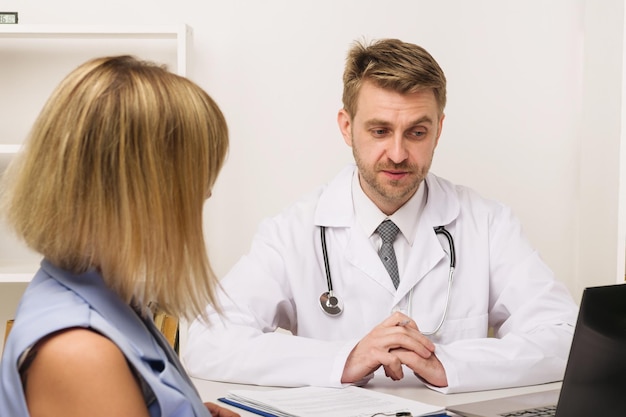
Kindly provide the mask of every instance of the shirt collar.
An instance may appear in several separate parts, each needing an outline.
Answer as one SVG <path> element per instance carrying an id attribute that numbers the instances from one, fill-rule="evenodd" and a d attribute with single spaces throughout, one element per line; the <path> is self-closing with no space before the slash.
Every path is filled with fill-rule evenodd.
<path id="1" fill-rule="evenodd" d="M 366 236 L 371 236 L 382 221 L 388 218 L 396 224 L 407 241 L 412 246 L 416 229 L 427 199 L 427 190 L 426 182 L 422 181 L 418 189 L 410 199 L 394 213 L 390 216 L 385 215 L 364 192 L 359 182 L 358 168 L 354 172 L 352 180 L 352 191 L 354 208 L 356 221 L 366 234 Z"/>

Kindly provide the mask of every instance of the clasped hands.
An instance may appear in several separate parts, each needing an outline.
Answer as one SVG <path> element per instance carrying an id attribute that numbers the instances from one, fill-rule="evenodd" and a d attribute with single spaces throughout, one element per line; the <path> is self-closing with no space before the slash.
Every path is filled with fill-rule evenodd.
<path id="1" fill-rule="evenodd" d="M 410 368 L 415 375 L 432 385 L 439 387 L 447 387 L 447 379 L 445 371 L 441 363 L 434 353 L 435 347 L 433 343 L 419 331 L 417 325 L 411 318 L 400 312 L 396 312 L 374 328 L 356 345 L 347 358 L 342 377 L 342 383 L 354 383 L 366 377 L 383 365 L 386 376 L 394 380 L 399 380 L 403 378 L 402 364 Z"/>

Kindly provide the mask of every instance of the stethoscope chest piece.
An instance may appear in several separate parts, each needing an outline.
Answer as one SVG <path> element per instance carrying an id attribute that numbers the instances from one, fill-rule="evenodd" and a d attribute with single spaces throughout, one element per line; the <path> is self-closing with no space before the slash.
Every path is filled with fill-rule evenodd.
<path id="1" fill-rule="evenodd" d="M 343 304 L 340 299 L 331 292 L 324 292 L 320 297 L 320 306 L 325 313 L 330 316 L 336 316 L 341 314 L 343 310 Z"/>
<path id="2" fill-rule="evenodd" d="M 322 252 L 327 282 L 328 291 L 321 294 L 320 299 L 320 306 L 324 312 L 331 317 L 335 317 L 341 314 L 343 310 L 343 302 L 334 294 L 326 244 L 325 231 L 326 227 L 320 225 Z M 433 331 L 420 331 L 425 335 L 434 335 L 440 330 L 447 317 L 448 308 L 450 304 L 450 297 L 455 267 L 456 267 L 456 258 L 454 241 L 452 235 L 446 230 L 445 226 L 438 226 L 434 228 L 435 234 L 443 234 L 449 245 L 450 268 L 449 269 L 447 291 L 443 313 L 439 323 Z M 409 302 L 408 315 L 411 315 L 411 302 L 413 290 L 412 288 L 409 295 Z"/>

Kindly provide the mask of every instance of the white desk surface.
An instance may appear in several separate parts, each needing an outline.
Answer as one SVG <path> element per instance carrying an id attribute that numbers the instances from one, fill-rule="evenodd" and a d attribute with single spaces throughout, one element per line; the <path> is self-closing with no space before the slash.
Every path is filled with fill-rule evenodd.
<path id="1" fill-rule="evenodd" d="M 506 389 L 443 395 L 424 386 L 411 386 L 407 383 L 393 381 L 386 378 L 376 378 L 367 383 L 366 388 L 443 407 L 464 403 L 540 391 L 550 390 L 560 388 L 560 382 L 524 387 Z M 240 389 L 257 389 L 261 390 L 276 389 L 276 387 L 269 387 L 237 384 L 209 381 L 196 378 L 192 379 L 198 390 L 203 401 L 218 403 L 220 406 L 234 410 L 242 416 L 258 416 L 254 414 L 220 402 L 217 399 L 226 395 L 229 390 Z"/>

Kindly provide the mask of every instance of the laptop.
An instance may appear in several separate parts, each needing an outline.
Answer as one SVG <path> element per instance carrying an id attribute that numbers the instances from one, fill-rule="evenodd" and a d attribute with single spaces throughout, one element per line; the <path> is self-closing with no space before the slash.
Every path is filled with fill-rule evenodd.
<path id="1" fill-rule="evenodd" d="M 448 410 L 464 417 L 503 417 L 515 416 L 528 417 L 535 416 L 580 417 L 626 415 L 626 284 L 612 285 L 586 288 L 583 293 L 575 330 L 563 381 L 560 390 L 553 390 L 465 404 L 447 407 Z M 545 411 L 534 414 L 525 411 L 532 409 L 548 410 L 555 409 L 555 415 Z"/>

